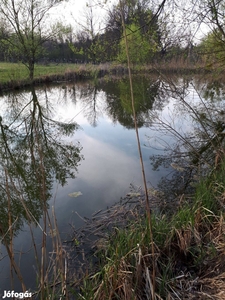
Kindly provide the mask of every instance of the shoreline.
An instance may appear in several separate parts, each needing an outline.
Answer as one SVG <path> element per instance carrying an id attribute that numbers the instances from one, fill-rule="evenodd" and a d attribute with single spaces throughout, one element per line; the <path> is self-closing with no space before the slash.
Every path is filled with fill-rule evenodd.
<path id="1" fill-rule="evenodd" d="M 26 69 L 23 70 L 22 74 L 18 74 L 13 76 L 8 76 L 12 78 L 8 80 L 6 79 L 2 80 L 0 76 L 0 89 L 0 93 L 7 92 L 13 90 L 19 90 L 33 85 L 36 86 L 43 84 L 48 84 L 62 82 L 67 82 L 91 79 L 103 78 L 105 76 L 123 76 L 128 75 L 128 69 L 125 65 L 110 63 L 107 63 L 98 65 L 86 64 L 81 65 L 69 64 L 64 64 L 54 65 L 54 64 L 46 66 L 42 65 L 37 65 L 36 67 L 34 80 L 32 82 L 28 79 L 26 79 Z M 178 65 L 176 66 L 172 65 L 161 64 L 157 65 L 149 65 L 143 66 L 137 65 L 132 67 L 133 75 L 146 73 L 151 74 L 166 74 L 170 73 L 174 75 L 187 75 L 200 74 L 204 75 L 212 73 L 213 71 L 207 69 L 202 66 L 186 65 Z M 51 68 L 57 68 L 58 71 L 52 73 Z M 1 72 L 1 62 L 0 65 L 0 75 L 3 70 Z M 18 64 L 19 68 L 23 65 L 19 65 Z M 5 70 L 6 72 L 11 72 Z"/>
<path id="2" fill-rule="evenodd" d="M 224 214 L 224 203 L 225 199 L 223 189 L 224 185 L 225 161 L 223 161 L 218 169 L 196 183 L 196 189 L 192 196 L 181 195 L 178 208 L 169 215 L 152 213 L 151 219 L 153 231 L 153 241 L 151 241 L 145 209 L 145 204 L 137 196 L 136 207 L 133 201 L 133 207 L 125 207 L 129 203 L 121 204 L 120 212 L 117 206 L 104 212 L 94 221 L 97 223 L 90 222 L 95 230 L 103 224 L 104 230 L 99 230 L 100 239 L 94 245 L 94 252 L 93 256 L 99 262 L 95 261 L 94 268 L 89 269 L 90 257 L 87 257 L 87 268 L 82 280 L 74 284 L 76 289 L 81 289 L 76 299 L 113 299 L 117 296 L 121 299 L 140 299 L 151 299 L 153 279 L 156 283 L 155 292 L 162 299 L 185 299 L 203 299 L 207 296 L 211 299 L 221 299 L 221 291 L 225 291 L 224 276 L 224 253 L 225 237 L 222 229 L 225 225 Z M 151 243 L 154 243 L 155 253 L 152 253 Z M 107 231 L 108 223 L 112 229 Z M 123 297 L 130 294 L 130 298 Z M 113 221 L 111 215 L 115 217 Z M 155 272 L 153 269 L 155 264 Z"/>
<path id="3" fill-rule="evenodd" d="M 146 210 L 144 198 L 144 194 L 137 191 L 127 194 L 123 205 L 121 201 L 111 209 L 104 212 L 98 212 L 87 226 L 87 232 L 99 233 L 97 242 L 91 246 L 92 256 L 82 256 L 82 264 L 87 263 L 84 274 L 77 274 L 75 268 L 72 275 L 80 277 L 77 282 L 72 279 L 71 287 L 75 287 L 74 292 L 78 291 L 77 299 L 112 299 L 121 296 L 117 299 L 139 299 L 140 295 L 144 299 L 151 299 L 152 295 L 151 285 L 154 280 L 156 284 L 156 294 L 163 298 L 184 299 L 187 295 L 188 299 L 201 299 L 205 295 L 214 299 L 220 299 L 220 289 L 225 290 L 225 285 L 219 285 L 224 278 L 223 268 L 225 239 L 223 232 L 225 227 L 225 194 L 224 190 L 225 184 L 225 166 L 223 144 L 218 146 L 221 161 L 213 161 L 206 176 L 198 177 L 193 183 L 194 192 L 189 194 L 183 194 L 177 197 L 177 200 L 170 209 L 164 207 L 155 213 L 153 208 L 152 218 L 153 240 L 151 238 L 146 217 Z M 35 78 L 34 85 L 74 82 L 89 79 L 97 82 L 101 77 L 103 81 L 111 77 L 116 80 L 127 75 L 127 67 L 119 65 L 84 65 L 73 71 L 68 69 L 64 74 L 51 74 Z M 170 84 L 172 77 L 181 78 L 190 81 L 198 74 L 203 78 L 210 78 L 215 80 L 214 74 L 205 70 L 196 69 L 195 71 L 190 68 L 185 72 L 179 69 L 173 72 L 169 69 L 163 69 Z M 147 66 L 140 68 L 136 65 L 133 69 L 134 78 L 144 74 L 150 78 L 155 74 L 157 78 L 164 77 L 161 70 Z M 82 246 L 85 241 L 78 238 L 79 234 L 72 237 L 70 242 L 76 251 L 82 252 Z M 33 84 L 25 80 L 15 81 L 15 85 L 5 91 L 27 88 Z M 170 196 L 167 188 L 165 199 L 161 199 L 160 190 L 149 191 L 151 199 L 160 198 L 163 204 Z M 128 197 L 133 206 L 126 208 Z M 93 258 L 93 269 L 89 268 Z M 211 291 L 207 285 L 214 287 Z M 82 236 L 86 236 L 82 228 Z M 154 247 L 154 253 L 152 249 L 152 243 Z M 155 276 L 153 270 L 155 264 Z M 103 228 L 102 232 L 99 228 Z"/>

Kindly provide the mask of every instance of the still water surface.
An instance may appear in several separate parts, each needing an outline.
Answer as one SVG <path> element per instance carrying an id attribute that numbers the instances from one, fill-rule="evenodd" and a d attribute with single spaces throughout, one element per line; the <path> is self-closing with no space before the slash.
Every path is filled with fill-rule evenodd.
<path id="1" fill-rule="evenodd" d="M 16 236 L 14 240 L 14 246 L 18 263 L 28 288 L 35 289 L 35 264 L 31 238 L 28 225 L 24 224 L 23 212 L 16 204 L 20 197 L 25 201 L 35 218 L 41 223 L 41 206 L 38 200 L 43 196 L 49 204 L 50 210 L 54 204 L 59 229 L 62 239 L 66 239 L 72 224 L 77 228 L 83 225 L 82 219 L 78 217 L 77 213 L 81 216 L 90 217 L 94 212 L 112 205 L 129 192 L 131 184 L 138 187 L 142 184 L 142 177 L 130 103 L 128 79 L 113 80 L 94 84 L 89 82 L 54 86 L 2 96 L 0 100 L 1 104 L 1 137 L 2 149 L 1 192 L 3 199 L 1 203 L 1 224 L 2 232 L 6 233 L 8 227 L 7 206 L 10 198 L 12 202 L 12 208 L 16 211 L 14 216 Z M 162 164 L 158 163 L 158 168 L 154 171 L 150 158 L 174 150 L 173 146 L 182 135 L 188 137 L 199 130 L 199 125 L 193 117 L 193 109 L 200 109 L 203 98 L 211 104 L 206 97 L 200 98 L 198 93 L 205 89 L 205 85 L 198 85 L 198 91 L 192 87 L 193 80 L 188 82 L 180 78 L 176 79 L 176 87 L 158 78 L 139 78 L 134 80 L 134 90 L 139 131 L 147 181 L 150 187 L 156 187 L 161 178 L 172 178 L 171 155 L 167 163 Z M 10 271 L 9 262 L 3 239 L 1 246 L 0 275 L 0 295 L 6 290 L 10 290 Z M 42 230 L 36 226 L 34 234 L 37 245 L 41 244 Z M 14 290 L 21 291 L 21 285 L 16 279 Z M 178 150 L 183 150 L 186 146 L 180 142 Z M 188 102 L 188 106 L 183 106 L 183 99 Z M 75 178 L 71 178 L 71 171 L 74 171 Z M 201 109 L 205 114 L 205 103 Z M 44 167 L 45 175 L 41 176 Z M 221 97 L 218 102 L 221 106 Z"/>

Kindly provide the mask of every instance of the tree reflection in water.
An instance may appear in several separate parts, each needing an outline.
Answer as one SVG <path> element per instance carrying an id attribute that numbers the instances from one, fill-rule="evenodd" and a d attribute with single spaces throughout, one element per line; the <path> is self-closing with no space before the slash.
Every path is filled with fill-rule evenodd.
<path id="1" fill-rule="evenodd" d="M 41 226 L 42 234 L 42 255 L 34 254 L 39 258 L 38 265 L 38 277 L 41 287 L 44 287 L 46 260 L 46 234 L 50 227 L 55 253 L 60 250 L 63 257 L 56 224 L 52 223 L 48 214 L 48 204 L 52 196 L 51 192 L 54 181 L 58 181 L 61 185 L 65 184 L 68 177 L 74 177 L 79 163 L 82 158 L 80 152 L 81 148 L 79 144 L 74 145 L 67 142 L 65 137 L 73 134 L 80 127 L 75 123 L 65 123 L 54 120 L 54 108 L 48 98 L 51 94 L 47 92 L 39 94 L 33 87 L 30 93 L 30 99 L 26 99 L 23 93 L 10 95 L 7 101 L 7 107 L 2 114 L 0 121 L 0 155 L 1 159 L 0 184 L 0 228 L 1 238 L 7 249 L 8 255 L 11 259 L 12 269 L 22 278 L 13 253 L 13 237 L 18 234 L 25 221 L 30 225 Z M 166 202 L 177 198 L 186 191 L 191 189 L 190 183 L 194 181 L 195 176 L 204 173 L 207 166 L 214 167 L 218 151 L 224 144 L 224 89 L 217 84 L 215 89 L 212 85 L 206 85 L 190 78 L 149 78 L 137 77 L 134 81 L 134 88 L 136 111 L 139 127 L 148 127 L 150 149 L 146 148 L 146 157 L 153 153 L 151 160 L 153 168 L 167 167 L 171 172 L 167 177 L 163 177 L 157 187 L 164 192 Z M 94 127 L 98 126 L 101 116 L 105 114 L 114 124 L 118 123 L 128 129 L 134 129 L 133 120 L 131 111 L 128 82 L 125 78 L 100 81 L 93 85 L 89 82 L 82 85 L 69 85 L 59 89 L 60 97 L 66 104 L 67 98 L 76 104 L 77 99 L 81 100 L 78 105 L 83 117 Z M 160 156 L 157 147 L 164 151 Z"/>
<path id="2" fill-rule="evenodd" d="M 46 277 L 46 234 L 48 226 L 53 227 L 48 214 L 48 202 L 52 196 L 51 191 L 53 182 L 57 181 L 59 184 L 64 185 L 68 177 L 74 178 L 79 163 L 82 158 L 80 144 L 75 144 L 67 143 L 64 137 L 74 134 L 79 127 L 76 123 L 65 123 L 57 121 L 52 118 L 52 111 L 47 98 L 47 93 L 45 93 L 45 99 L 38 97 L 34 87 L 32 87 L 29 100 L 25 98 L 23 94 L 14 94 L 10 96 L 7 102 L 7 113 L 0 118 L 0 155 L 1 159 L 0 180 L 0 228 L 1 240 L 6 247 L 10 259 L 12 272 L 11 273 L 12 278 L 16 272 L 22 284 L 23 292 L 26 288 L 14 256 L 13 243 L 13 239 L 19 232 L 25 221 L 31 226 L 33 224 L 40 226 L 43 233 L 42 244 L 42 255 L 38 265 L 41 287 L 43 288 Z M 41 217 L 43 218 L 42 224 L 38 224 Z M 34 254 L 38 259 L 38 253 Z M 33 238 L 34 246 L 35 242 Z"/>
<path id="3" fill-rule="evenodd" d="M 82 99 L 81 105 L 81 109 L 84 115 L 93 127 L 97 127 L 100 118 L 106 113 L 113 123 L 118 123 L 128 129 L 134 129 L 134 123 L 130 98 L 129 81 L 127 77 L 123 78 L 118 77 L 110 80 L 103 80 L 95 83 L 87 82 L 83 84 L 77 89 L 74 87 L 68 89 L 70 97 L 75 103 L 77 98 Z M 140 128 L 144 126 L 149 126 L 148 122 L 151 118 L 151 112 L 155 101 L 157 98 L 157 105 L 160 106 L 162 102 L 166 103 L 167 99 L 165 94 L 160 94 L 161 91 L 160 86 L 161 83 L 158 77 L 154 78 L 150 77 L 136 76 L 134 82 L 133 87 L 135 99 L 135 104 L 138 126 Z M 64 98 L 67 98 L 67 90 L 65 87 Z"/>
<path id="4" fill-rule="evenodd" d="M 168 201 L 177 200 L 185 193 L 191 192 L 195 183 L 201 176 L 206 174 L 211 170 L 216 167 L 221 155 L 224 156 L 225 123 L 224 118 L 225 89 L 222 83 L 199 80 L 196 76 L 195 80 L 191 79 L 185 82 L 181 80 L 179 84 L 174 84 L 172 80 L 168 80 L 168 84 L 167 91 L 174 100 L 168 108 L 167 118 L 163 117 L 159 112 L 153 112 L 152 117 L 154 121 L 151 128 L 155 130 L 159 144 L 163 143 L 164 155 L 155 154 L 150 157 L 153 166 L 153 170 L 157 170 L 161 167 L 171 168 L 171 172 L 169 176 L 162 178 L 157 187 L 166 194 Z M 149 146 L 152 139 L 149 136 Z M 168 141 L 170 136 L 172 142 Z"/>

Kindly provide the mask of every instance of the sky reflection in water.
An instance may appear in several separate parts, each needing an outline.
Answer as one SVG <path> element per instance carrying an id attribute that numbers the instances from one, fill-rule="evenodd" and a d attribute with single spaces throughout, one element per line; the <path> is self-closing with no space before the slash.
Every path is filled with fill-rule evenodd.
<path id="1" fill-rule="evenodd" d="M 75 142 L 79 141 L 83 149 L 81 152 L 85 159 L 81 162 L 75 179 L 68 178 L 67 183 L 63 188 L 55 182 L 52 192 L 53 198 L 49 203 L 50 209 L 54 202 L 59 229 L 62 234 L 62 238 L 66 238 L 70 228 L 69 222 L 77 227 L 84 225 L 82 221 L 76 214 L 77 211 L 80 216 L 90 217 L 95 212 L 106 207 L 111 205 L 116 202 L 128 192 L 130 183 L 138 186 L 142 184 L 142 180 L 135 133 L 134 129 L 128 129 L 119 124 L 119 122 L 112 121 L 105 109 L 106 105 L 105 100 L 105 93 L 100 90 L 97 94 L 96 101 L 97 109 L 95 126 L 91 125 L 86 111 L 90 108 L 89 102 L 85 103 L 83 99 L 76 98 L 76 101 L 68 95 L 65 98 L 65 90 L 61 87 L 55 87 L 47 91 L 48 97 L 48 105 L 51 109 L 52 113 L 52 119 L 62 122 L 76 121 L 81 127 L 74 135 L 64 139 L 68 142 Z M 31 280 L 35 275 L 33 256 L 32 251 L 22 256 L 20 264 L 25 281 L 29 282 L 28 287 L 35 287 L 35 279 Z M 146 139 L 145 135 L 149 130 L 146 128 L 141 128 L 140 133 L 147 178 L 152 185 L 156 185 L 157 181 L 161 175 L 156 172 L 156 175 L 152 173 L 149 159 L 150 149 L 143 146 Z M 14 240 L 15 250 L 26 252 L 32 245 L 28 228 L 25 224 L 23 230 Z M 9 270 L 8 259 L 6 258 L 0 261 L 0 295 L 5 290 L 10 289 Z M 37 244 L 41 242 L 41 229 L 35 228 L 34 233 Z M 37 90 L 37 98 L 43 105 L 46 100 L 42 100 L 42 90 Z M 78 197 L 74 198 L 68 194 L 79 191 L 83 194 Z M 22 95 L 24 99 L 29 98 L 29 93 Z M 5 255 L 4 246 L 1 247 L 3 257 Z M 20 284 L 16 283 L 15 288 L 20 289 Z"/>
<path id="2" fill-rule="evenodd" d="M 107 208 L 117 202 L 130 191 L 130 183 L 137 187 L 142 185 L 142 177 L 138 152 L 136 137 L 131 114 L 129 92 L 126 79 L 94 85 L 88 82 L 50 87 L 45 90 L 39 88 L 35 91 L 43 112 L 49 114 L 45 119 L 48 138 L 55 138 L 57 122 L 76 122 L 81 128 L 68 136 L 60 136 L 60 129 L 58 138 L 68 144 L 75 144 L 79 141 L 82 148 L 81 154 L 85 157 L 80 162 L 75 179 L 67 178 L 67 183 L 62 187 L 55 181 L 52 187 L 49 209 L 54 205 L 60 233 L 63 240 L 68 238 L 72 224 L 77 228 L 85 224 L 76 212 L 82 217 L 89 217 L 98 210 Z M 207 101 L 203 104 L 199 99 L 198 94 L 191 84 L 186 86 L 183 94 L 176 98 L 168 88 L 166 93 L 162 88 L 161 83 L 158 79 L 135 79 L 135 97 L 138 101 L 136 109 L 138 118 L 139 132 L 148 187 L 155 187 L 163 177 L 171 180 L 174 170 L 171 166 L 173 149 L 182 150 L 186 150 L 192 160 L 193 153 L 184 145 L 179 145 L 174 135 L 186 136 L 194 146 L 203 146 L 205 141 L 200 129 L 196 112 L 206 121 L 206 126 L 219 123 L 221 117 L 219 113 L 211 116 L 214 123 L 208 124 L 209 120 L 202 113 L 204 109 L 213 112 L 214 102 Z M 29 288 L 35 288 L 35 268 L 34 255 L 31 250 L 20 258 L 22 272 Z M 31 98 L 30 93 L 17 94 L 18 99 L 14 102 L 5 96 L 0 99 L 2 103 L 2 110 L 1 114 L 10 124 L 15 116 L 9 116 L 7 102 L 12 101 L 12 106 L 19 101 L 18 110 Z M 15 239 L 15 249 L 25 252 L 32 248 L 29 230 L 26 224 L 23 229 Z M 0 260 L 0 295 L 5 290 L 10 289 L 8 258 Z M 183 177 L 177 171 L 171 185 L 171 181 L 162 181 L 163 189 L 172 196 L 171 189 L 183 184 Z M 153 171 L 150 158 L 154 155 L 164 155 L 166 147 L 168 151 L 165 156 L 166 160 L 159 163 L 158 171 Z M 41 230 L 37 226 L 34 230 L 36 242 L 41 248 Z M 33 107 L 31 103 L 23 112 L 25 117 Z M 220 102 L 215 104 L 216 109 L 224 104 L 224 99 Z M 185 169 L 188 164 L 188 155 L 183 160 Z M 183 82 L 181 80 L 176 83 L 178 87 L 182 86 Z M 74 193 L 80 193 L 79 197 L 70 197 Z M 20 120 L 18 120 L 14 127 L 20 126 Z M 20 284 L 15 285 L 19 292 Z M 4 257 L 4 245 L 1 250 Z"/>

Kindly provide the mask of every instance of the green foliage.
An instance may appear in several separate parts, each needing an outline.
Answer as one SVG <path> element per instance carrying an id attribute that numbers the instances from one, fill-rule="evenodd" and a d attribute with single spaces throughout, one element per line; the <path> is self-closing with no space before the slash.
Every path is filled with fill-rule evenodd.
<path id="1" fill-rule="evenodd" d="M 69 45 L 69 47 L 73 52 L 74 53 L 79 55 L 83 55 L 84 53 L 84 52 L 83 48 L 78 49 L 78 47 L 77 47 L 72 43 L 67 44 Z"/>
<path id="2" fill-rule="evenodd" d="M 140 30 L 138 26 L 134 24 L 130 24 L 132 25 L 126 25 L 126 32 L 122 34 L 127 35 L 128 49 L 131 63 L 141 63 L 145 62 L 148 58 L 151 51 L 154 52 L 155 48 L 155 44 L 151 45 L 148 41 L 145 36 L 142 35 Z M 122 38 L 120 42 L 120 51 L 117 57 L 118 61 L 123 63 L 127 61 L 125 42 L 125 38 Z"/>
<path id="3" fill-rule="evenodd" d="M 214 63 L 218 63 L 223 66 L 225 62 L 225 41 L 223 36 L 222 33 L 217 30 L 208 34 L 205 39 L 201 43 L 199 48 L 202 53 L 205 58 L 208 67 L 213 67 Z"/>
<path id="4" fill-rule="evenodd" d="M 80 160 L 84 157 L 80 154 L 81 148 L 80 144 L 74 144 L 63 142 L 63 137 L 71 135 L 80 127 L 75 123 L 65 123 L 53 120 L 50 111 L 44 106 L 33 88 L 31 91 L 31 97 L 26 104 L 22 96 L 21 104 L 18 101 L 17 105 L 9 106 L 9 114 L 13 120 L 15 115 L 21 126 L 15 126 L 15 121 L 11 123 L 7 118 L 0 119 L 0 150 L 2 169 L 2 176 L 4 173 L 4 168 L 7 168 L 7 175 L 1 177 L 0 184 L 0 204 L 2 209 L 0 215 L 3 232 L 7 232 L 9 214 L 12 210 L 11 218 L 12 222 L 16 221 L 16 227 L 13 228 L 15 236 L 25 221 L 29 223 L 34 216 L 36 223 L 40 218 L 44 209 L 48 207 L 48 202 L 52 196 L 52 185 L 55 180 L 62 186 L 66 184 L 68 178 L 74 178 Z M 29 113 L 24 113 L 24 107 L 30 106 Z M 10 125 L 5 125 L 8 121 Z"/>
<path id="5" fill-rule="evenodd" d="M 159 50 L 160 42 L 160 36 L 159 25 L 157 17 L 153 15 L 152 9 L 149 9 L 149 1 L 125 1 L 123 9 L 123 17 L 126 29 L 122 33 L 120 43 L 120 51 L 118 56 L 118 60 L 122 62 L 126 62 L 126 56 L 124 36 L 127 36 L 128 47 L 130 59 L 132 63 L 145 63 L 151 61 L 155 53 Z"/>
<path id="6" fill-rule="evenodd" d="M 17 61 L 22 61 L 29 71 L 29 78 L 32 82 L 34 78 L 34 65 L 42 52 L 43 43 L 57 36 L 61 32 L 63 35 L 66 31 L 65 27 L 57 23 L 55 27 L 49 28 L 45 22 L 47 22 L 48 14 L 49 10 L 61 1 L 57 1 L 51 0 L 47 2 L 42 0 L 21 0 L 13 1 L 1 0 L 0 15 L 4 18 L 4 22 L 1 26 L 1 43 L 3 43 L 7 50 L 7 55 L 6 59 L 12 58 Z"/>
<path id="7" fill-rule="evenodd" d="M 94 63 L 98 63 L 101 62 L 101 59 L 105 50 L 105 48 L 104 43 L 101 42 L 97 36 L 94 41 L 93 41 L 89 50 L 89 57 Z"/>
<path id="8" fill-rule="evenodd" d="M 22 61 L 28 68 L 29 66 L 29 62 L 32 58 L 34 53 L 35 59 L 38 59 L 42 53 L 43 49 L 42 44 L 42 42 L 39 35 L 33 33 L 29 30 L 28 29 L 26 33 L 20 33 L 19 37 L 17 34 L 12 34 L 8 37 L 6 38 L 2 38 L 1 41 L 7 50 L 7 55 L 6 59 L 10 60 L 12 58 L 18 61 Z"/>

